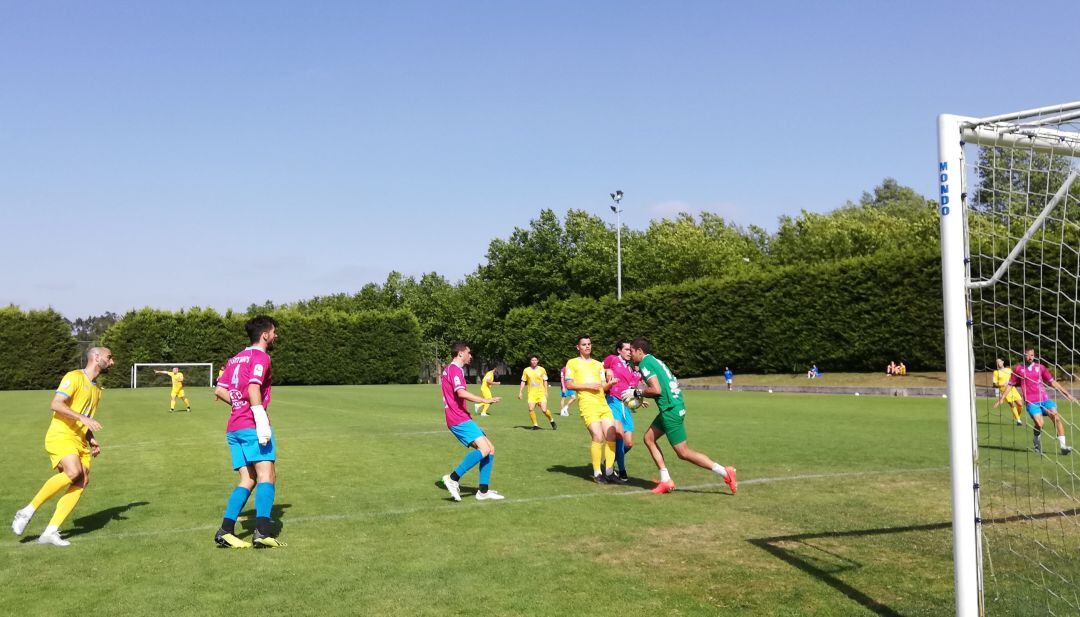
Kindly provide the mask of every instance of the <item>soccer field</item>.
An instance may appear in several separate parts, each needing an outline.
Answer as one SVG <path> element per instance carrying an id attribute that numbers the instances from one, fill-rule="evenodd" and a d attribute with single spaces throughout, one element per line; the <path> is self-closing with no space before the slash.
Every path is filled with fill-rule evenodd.
<path id="1" fill-rule="evenodd" d="M 574 409 L 556 430 L 532 431 L 514 386 L 495 387 L 504 400 L 479 420 L 498 448 L 492 487 L 508 497 L 502 502 L 452 501 L 437 483 L 465 454 L 446 428 L 436 386 L 276 387 L 270 412 L 279 443 L 277 503 L 274 514 L 288 548 L 261 551 L 216 549 L 212 537 L 235 479 L 224 442 L 226 406 L 211 403 L 209 390 L 189 389 L 195 412 L 168 414 L 168 389 L 106 391 L 100 410 L 102 454 L 94 463 L 90 488 L 63 529 L 72 547 L 40 546 L 33 540 L 46 524 L 56 502 L 46 503 L 21 540 L 10 534 L 0 547 L 0 583 L 5 614 L 57 616 L 83 609 L 97 615 L 464 615 L 940 615 L 952 611 L 952 575 L 945 405 L 942 400 L 687 391 L 689 444 L 739 471 L 740 491 L 733 498 L 717 476 L 676 459 L 664 440 L 663 447 L 679 491 L 660 497 L 647 492 L 657 474 L 640 437 L 653 416 L 651 408 L 636 413 L 638 444 L 628 456 L 630 486 L 598 486 L 588 481 L 588 437 Z M 7 433 L 0 455 L 0 510 L 6 523 L 50 474 L 43 444 L 51 392 L 0 392 Z M 250 500 L 240 525 L 249 537 L 254 514 Z M 463 488 L 476 486 L 476 470 L 463 478 Z"/>

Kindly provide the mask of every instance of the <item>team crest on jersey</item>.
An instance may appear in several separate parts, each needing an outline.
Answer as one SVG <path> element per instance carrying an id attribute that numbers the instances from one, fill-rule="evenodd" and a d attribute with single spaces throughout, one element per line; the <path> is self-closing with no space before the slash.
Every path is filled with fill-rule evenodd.
<path id="1" fill-rule="evenodd" d="M 253 375 L 261 377 L 263 374 L 264 370 L 262 365 L 255 365 L 254 369 L 253 370 Z"/>

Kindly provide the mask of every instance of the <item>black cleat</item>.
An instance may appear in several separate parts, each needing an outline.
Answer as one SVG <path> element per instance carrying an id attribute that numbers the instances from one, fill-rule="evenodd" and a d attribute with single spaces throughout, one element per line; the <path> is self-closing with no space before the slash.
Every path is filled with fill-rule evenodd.
<path id="1" fill-rule="evenodd" d="M 600 485 L 604 485 L 608 484 L 608 482 L 603 475 L 593 475 L 592 478 L 593 482 Z"/>
<path id="2" fill-rule="evenodd" d="M 557 425 L 555 421 L 551 421 L 551 426 L 552 430 L 557 430 Z"/>
<path id="3" fill-rule="evenodd" d="M 232 533 L 227 532 L 223 529 L 219 528 L 214 537 L 215 543 L 219 546 L 225 548 L 234 548 L 239 549 L 252 547 L 252 544 L 237 537 Z"/>
<path id="4" fill-rule="evenodd" d="M 629 482 L 628 476 L 625 471 L 624 471 L 617 474 L 613 474 L 608 477 L 609 482 L 616 483 L 625 484 Z"/>
<path id="5" fill-rule="evenodd" d="M 1060 449 L 1060 454 L 1063 455 L 1069 455 L 1073 450 L 1074 449 L 1068 446 L 1065 446 Z"/>
<path id="6" fill-rule="evenodd" d="M 541 429 L 538 425 L 534 425 L 528 430 L 541 430 Z"/>

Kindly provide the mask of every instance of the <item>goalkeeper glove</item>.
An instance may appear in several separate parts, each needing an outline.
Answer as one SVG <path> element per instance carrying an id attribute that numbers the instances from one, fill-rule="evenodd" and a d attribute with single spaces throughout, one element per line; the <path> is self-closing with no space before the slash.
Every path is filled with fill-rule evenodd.
<path id="1" fill-rule="evenodd" d="M 624 402 L 628 402 L 632 399 L 636 397 L 641 397 L 637 389 L 629 388 L 623 391 L 620 396 Z"/>
<path id="2" fill-rule="evenodd" d="M 272 435 L 272 431 L 265 409 L 262 405 L 259 405 L 250 407 L 256 424 L 256 434 L 260 445 L 266 445 L 269 441 Z"/>

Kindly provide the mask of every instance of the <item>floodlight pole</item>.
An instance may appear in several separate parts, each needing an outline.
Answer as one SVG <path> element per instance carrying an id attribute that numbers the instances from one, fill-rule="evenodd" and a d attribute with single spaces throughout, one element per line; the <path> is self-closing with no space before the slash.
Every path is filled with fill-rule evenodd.
<path id="1" fill-rule="evenodd" d="M 620 203 L 624 193 L 620 190 L 610 194 L 611 198 L 614 203 L 611 208 L 616 215 L 617 245 L 617 300 L 621 302 L 622 291 L 621 268 L 621 210 Z"/>

